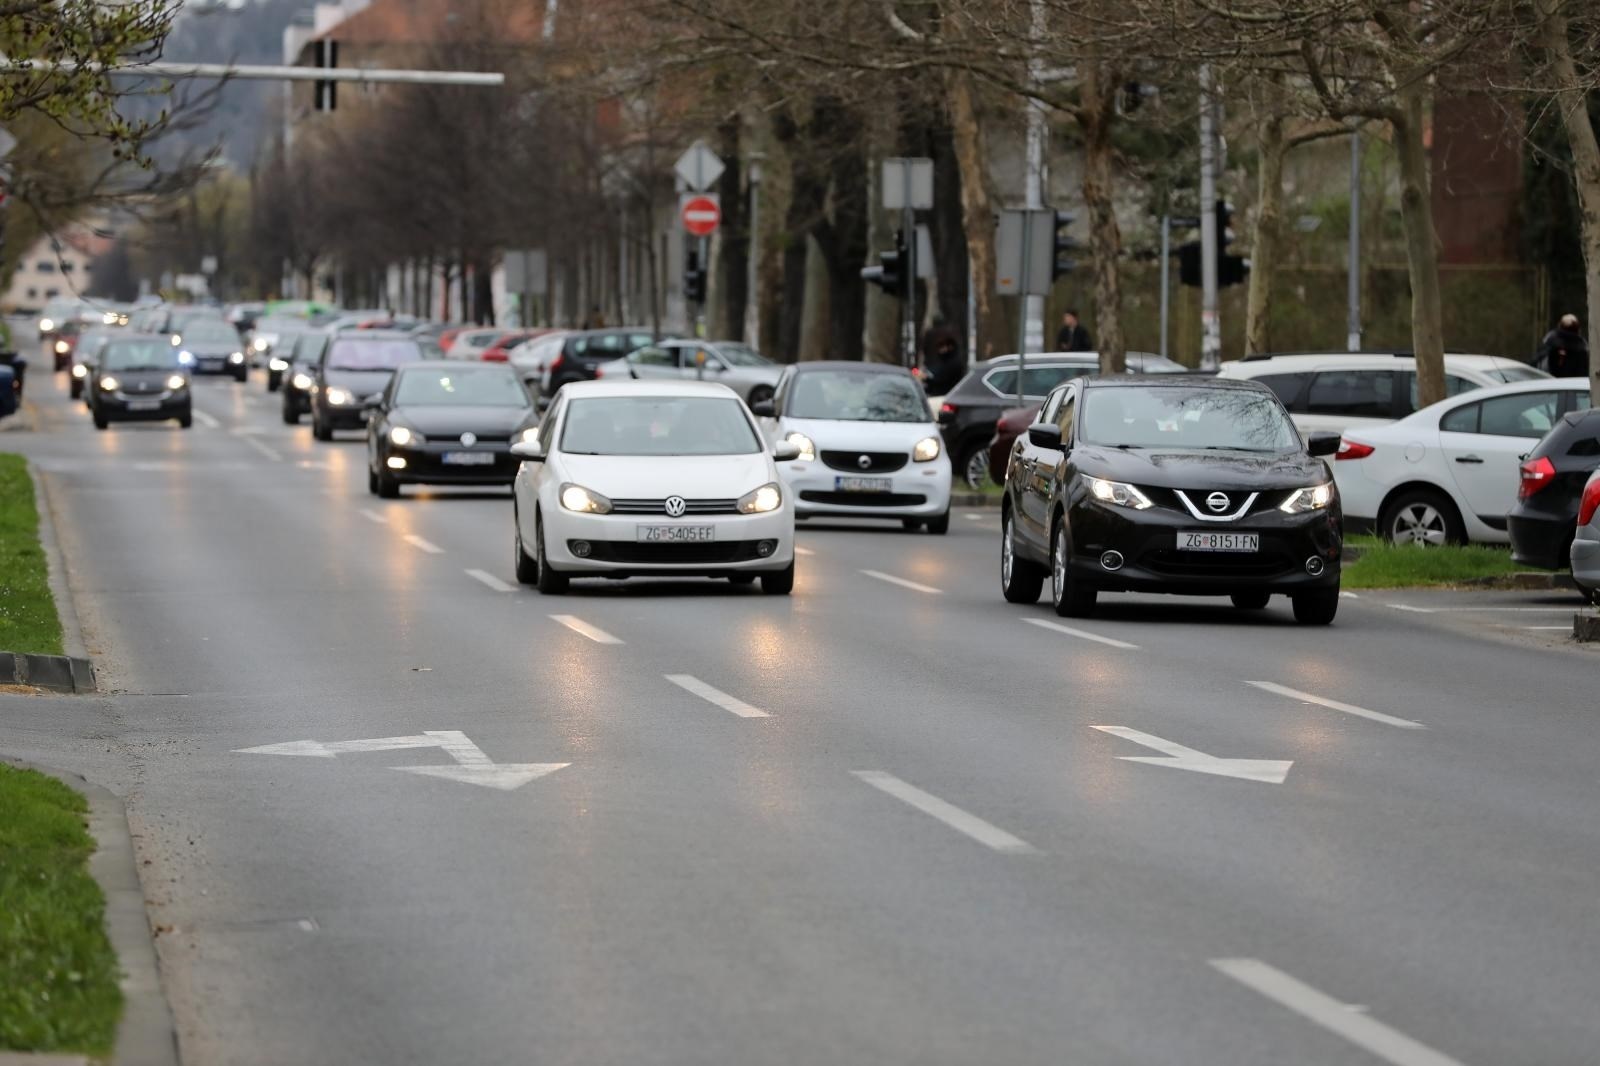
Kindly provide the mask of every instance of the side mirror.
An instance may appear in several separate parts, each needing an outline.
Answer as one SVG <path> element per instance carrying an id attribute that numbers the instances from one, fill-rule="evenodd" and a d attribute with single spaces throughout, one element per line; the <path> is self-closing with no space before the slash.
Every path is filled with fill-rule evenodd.
<path id="1" fill-rule="evenodd" d="M 753 414 L 762 417 L 775 417 L 776 414 L 774 402 L 771 398 L 765 398 L 751 403 L 750 408 Z"/>
<path id="2" fill-rule="evenodd" d="M 532 462 L 541 462 L 546 458 L 542 447 L 537 441 L 532 442 L 518 442 L 511 445 L 509 452 L 520 459 Z"/>
<path id="3" fill-rule="evenodd" d="M 364 412 L 370 414 L 380 410 L 384 405 L 383 398 L 379 397 L 368 400 L 364 403 L 362 408 Z"/>
<path id="4" fill-rule="evenodd" d="M 1314 457 L 1330 456 L 1338 452 L 1341 442 L 1340 434 L 1328 432 L 1312 432 L 1307 439 L 1307 448 L 1308 454 Z"/>
<path id="5" fill-rule="evenodd" d="M 788 441 L 782 441 L 775 445 L 772 452 L 774 460 L 778 462 L 787 462 L 797 460 L 801 455 L 801 449 L 796 445 Z"/>
<path id="6" fill-rule="evenodd" d="M 1053 450 L 1065 450 L 1059 425 L 1049 423 L 1039 423 L 1030 426 L 1027 431 L 1029 442 L 1036 447 Z"/>

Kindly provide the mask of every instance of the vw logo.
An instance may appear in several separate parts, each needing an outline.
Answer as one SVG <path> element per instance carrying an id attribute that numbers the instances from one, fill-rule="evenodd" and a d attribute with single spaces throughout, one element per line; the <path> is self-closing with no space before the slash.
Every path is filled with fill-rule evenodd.
<path id="1" fill-rule="evenodd" d="M 858 457 L 857 462 L 858 467 L 862 470 L 869 470 L 873 464 L 870 456 L 863 454 Z"/>
<path id="2" fill-rule="evenodd" d="M 469 431 L 463 433 L 460 437 L 460 443 L 464 446 L 471 447 L 477 442 L 477 438 L 475 434 Z"/>
<path id="3" fill-rule="evenodd" d="M 1221 513 L 1227 510 L 1231 502 L 1228 496 L 1221 492 L 1214 492 L 1206 498 L 1207 507 L 1212 511 L 1216 513 Z"/>
<path id="4" fill-rule="evenodd" d="M 669 496 L 664 502 L 665 513 L 671 517 L 682 517 L 686 511 L 687 503 L 681 496 Z"/>

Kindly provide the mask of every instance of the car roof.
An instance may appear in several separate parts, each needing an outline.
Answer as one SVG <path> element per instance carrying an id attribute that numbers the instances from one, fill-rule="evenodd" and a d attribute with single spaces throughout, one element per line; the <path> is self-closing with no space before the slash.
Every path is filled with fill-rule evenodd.
<path id="1" fill-rule="evenodd" d="M 601 380 L 572 382 L 562 388 L 561 394 L 573 399 L 632 396 L 737 398 L 737 394 L 721 383 L 671 379 L 652 379 L 647 381 L 624 380 L 610 381 Z"/>
<path id="2" fill-rule="evenodd" d="M 341 330 L 335 331 L 336 338 L 341 341 L 375 341 L 382 340 L 386 341 L 405 340 L 417 343 L 416 339 L 409 331 L 389 329 L 372 329 L 370 330 Z"/>
<path id="3" fill-rule="evenodd" d="M 1264 385 L 1249 379 L 1225 379 L 1207 376 L 1196 376 L 1173 374 L 1141 374 L 1137 375 L 1093 375 L 1083 379 L 1087 386 L 1097 388 L 1160 387 L 1181 387 L 1239 391 L 1243 390 L 1272 395 L 1271 391 Z"/>
<path id="4" fill-rule="evenodd" d="M 1053 352 L 1027 353 L 1027 362 L 1081 362 L 1098 364 L 1100 353 L 1096 351 L 1076 351 L 1072 352 Z M 1020 356 L 1014 353 L 997 356 L 974 365 L 974 369 L 983 370 L 1014 364 L 1019 360 Z M 1157 353 L 1131 350 L 1124 354 L 1143 358 L 1160 358 Z"/>
<path id="5" fill-rule="evenodd" d="M 1236 373 L 1259 369 L 1264 373 L 1268 369 L 1311 369 L 1345 361 L 1362 369 L 1398 365 L 1396 361 L 1408 361 L 1414 363 L 1414 354 L 1408 351 L 1378 352 L 1350 352 L 1329 351 L 1317 352 L 1269 353 L 1224 363 L 1225 372 Z M 1459 369 L 1489 369 L 1512 365 L 1529 365 L 1511 357 L 1476 354 L 1445 353 L 1446 365 Z"/>
<path id="6" fill-rule="evenodd" d="M 515 375 L 515 369 L 505 362 L 452 359 L 429 359 L 404 363 L 395 369 L 397 373 L 407 373 L 432 371 L 469 372 L 500 372 Z"/>
<path id="7" fill-rule="evenodd" d="M 793 368 L 796 373 L 810 373 L 822 371 L 861 371 L 872 373 L 891 375 L 911 376 L 910 370 L 897 364 L 875 363 L 860 361 L 832 360 L 830 361 L 816 361 L 794 364 Z"/>

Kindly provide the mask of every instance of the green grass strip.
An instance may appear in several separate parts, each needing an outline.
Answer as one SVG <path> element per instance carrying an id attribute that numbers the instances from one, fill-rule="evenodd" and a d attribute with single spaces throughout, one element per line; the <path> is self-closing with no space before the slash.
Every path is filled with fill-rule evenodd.
<path id="1" fill-rule="evenodd" d="M 58 654 L 63 652 L 61 623 L 49 585 L 46 560 L 38 536 L 38 516 L 32 483 L 22 456 L 0 453 L 0 651 Z"/>
<path id="2" fill-rule="evenodd" d="M 94 844 L 85 827 L 86 800 L 53 777 L 0 765 L 0 1049 L 23 1051 L 67 1051 L 99 1055 L 111 1051 L 122 1003 L 117 960 L 103 928 L 104 899 L 86 864 Z"/>
<path id="3" fill-rule="evenodd" d="M 1512 561 L 1508 550 L 1504 547 L 1480 545 L 1433 547 L 1391 544 L 1372 537 L 1347 538 L 1346 545 L 1362 549 L 1362 555 L 1356 562 L 1346 565 L 1342 572 L 1342 587 L 1349 589 L 1373 589 L 1460 585 L 1475 579 L 1510 574 L 1523 569 Z"/>

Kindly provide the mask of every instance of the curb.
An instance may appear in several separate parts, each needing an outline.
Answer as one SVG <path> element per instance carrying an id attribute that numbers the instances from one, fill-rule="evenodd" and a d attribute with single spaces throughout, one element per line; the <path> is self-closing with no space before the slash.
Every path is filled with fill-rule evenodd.
<path id="1" fill-rule="evenodd" d="M 952 492 L 950 501 L 951 507 L 986 508 L 998 508 L 1001 504 L 1003 497 L 974 492 Z"/>
<path id="2" fill-rule="evenodd" d="M 6 764 L 52 776 L 85 796 L 89 804 L 88 829 L 97 845 L 87 865 L 105 897 L 105 927 L 123 973 L 120 984 L 124 999 L 124 1011 L 117 1028 L 116 1047 L 111 1060 L 117 1066 L 179 1066 L 175 1022 L 160 985 L 156 948 L 137 871 L 134 847 L 123 802 L 111 792 L 78 776 L 5 756 Z M 48 1057 L 39 1057 L 41 1064 L 51 1061 Z"/>
<path id="3" fill-rule="evenodd" d="M 1574 616 L 1573 631 L 1573 639 L 1580 643 L 1593 643 L 1600 642 L 1600 615 L 1586 614 L 1578 614 Z"/>
<path id="4" fill-rule="evenodd" d="M 1537 591 L 1546 590 L 1576 590 L 1576 586 L 1569 574 L 1554 572 L 1518 572 L 1510 574 L 1471 579 L 1460 582 L 1460 587 L 1505 590 Z"/>
<path id="5" fill-rule="evenodd" d="M 67 655 L 87 660 L 88 653 L 67 574 L 65 558 L 57 536 L 56 510 L 49 478 L 43 474 L 30 462 L 27 466 L 35 491 L 39 539 L 46 558 L 49 587 L 56 602 L 58 616 L 62 624 L 64 645 Z"/>
<path id="6" fill-rule="evenodd" d="M 96 691 L 96 679 L 92 663 L 87 658 L 29 653 L 0 652 L 0 684 L 13 684 L 71 693 L 92 693 Z"/>

